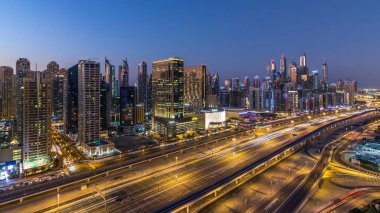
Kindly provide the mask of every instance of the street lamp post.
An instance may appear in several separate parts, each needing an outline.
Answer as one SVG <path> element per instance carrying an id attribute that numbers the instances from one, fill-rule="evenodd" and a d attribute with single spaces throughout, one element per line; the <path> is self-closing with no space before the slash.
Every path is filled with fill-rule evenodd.
<path id="1" fill-rule="evenodd" d="M 58 191 L 57 192 L 57 205 L 59 208 L 60 204 L 60 195 Z"/>
<path id="2" fill-rule="evenodd" d="M 176 167 L 178 163 L 178 157 L 176 156 L 175 160 L 176 158 Z"/>
<path id="3" fill-rule="evenodd" d="M 273 181 L 271 177 L 271 189 L 273 193 Z"/>

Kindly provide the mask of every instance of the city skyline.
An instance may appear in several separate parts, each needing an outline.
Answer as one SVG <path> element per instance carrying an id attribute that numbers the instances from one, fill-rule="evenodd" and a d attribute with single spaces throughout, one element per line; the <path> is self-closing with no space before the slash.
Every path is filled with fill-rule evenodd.
<path id="1" fill-rule="evenodd" d="M 177 56 L 185 58 L 185 67 L 200 64 L 207 64 L 209 72 L 214 73 L 218 72 L 221 79 L 248 76 L 251 80 L 256 74 L 263 80 L 266 65 L 273 59 L 280 65 L 280 56 L 284 53 L 289 63 L 292 59 L 298 62 L 298 57 L 305 51 L 309 59 L 308 63 L 311 70 L 321 70 L 324 59 L 329 63 L 329 82 L 347 78 L 357 80 L 361 87 L 375 87 L 378 80 L 376 73 L 380 66 L 376 62 L 376 50 L 380 47 L 376 39 L 379 35 L 378 27 L 380 18 L 376 12 L 380 4 L 374 1 L 359 3 L 351 1 L 339 2 L 322 1 L 303 4 L 303 10 L 298 5 L 302 1 L 295 1 L 284 3 L 271 1 L 263 3 L 242 1 L 239 5 L 220 1 L 214 5 L 212 0 L 207 2 L 175 3 L 181 12 L 175 11 L 168 15 L 164 14 L 173 7 L 170 1 L 157 2 L 116 2 L 111 5 L 95 2 L 91 5 L 93 13 L 83 12 L 83 14 L 68 12 L 71 16 L 56 17 L 57 10 L 65 11 L 72 7 L 73 3 L 69 1 L 61 3 L 59 7 L 46 1 L 16 3 L 8 0 L 2 4 L 4 11 L 0 16 L 4 21 L 0 31 L 0 44 L 3 50 L 0 54 L 0 65 L 15 67 L 15 61 L 19 58 L 24 57 L 30 59 L 32 70 L 38 63 L 38 70 L 44 70 L 48 62 L 56 60 L 61 67 L 69 68 L 82 59 L 95 58 L 102 64 L 100 69 L 104 73 L 103 60 L 106 55 L 114 66 L 122 65 L 122 59 L 128 58 L 130 69 L 130 83 L 134 83 L 137 78 L 137 66 L 141 61 L 147 60 L 149 74 L 152 70 L 151 65 L 153 61 L 162 58 Z M 95 15 L 105 11 L 111 11 L 109 17 Z M 83 3 L 74 3 L 79 9 L 89 6 Z M 17 29 L 23 29 L 31 33 L 17 33 Z M 107 34 L 103 34 L 106 27 L 110 29 Z M 164 31 L 173 27 L 169 33 Z M 146 14 L 143 18 L 140 13 Z M 298 15 L 291 16 L 292 12 Z"/>
<path id="2" fill-rule="evenodd" d="M 365 2 L 321 0 L 258 1 L 196 0 L 189 1 L 161 0 L 134 1 L 130 0 L 93 1 L 3 0 L 0 27 L 0 212 L 264 212 L 373 212 L 380 210 L 380 93 L 377 57 L 380 46 L 380 2 L 371 0 Z"/>

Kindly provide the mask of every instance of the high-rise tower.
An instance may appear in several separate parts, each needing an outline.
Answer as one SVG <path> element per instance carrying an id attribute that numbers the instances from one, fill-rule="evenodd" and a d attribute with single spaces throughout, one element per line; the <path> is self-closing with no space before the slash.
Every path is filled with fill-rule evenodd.
<path id="1" fill-rule="evenodd" d="M 24 70 L 30 70 L 30 63 L 28 59 L 24 58 L 19 58 L 16 63 L 16 73 L 19 70 L 23 69 Z"/>
<path id="2" fill-rule="evenodd" d="M 66 75 L 64 79 L 64 88 L 63 97 L 64 101 L 63 114 L 64 129 L 66 134 L 71 133 L 77 134 L 78 130 L 78 64 L 76 64 L 68 69 L 66 72 Z"/>
<path id="3" fill-rule="evenodd" d="M 307 67 L 307 63 L 306 54 L 307 53 L 303 52 L 300 57 L 300 67 Z"/>
<path id="4" fill-rule="evenodd" d="M 280 60 L 280 68 L 279 72 L 281 77 L 281 81 L 282 83 L 286 83 L 287 69 L 286 59 L 285 55 L 281 55 Z"/>
<path id="5" fill-rule="evenodd" d="M 290 82 L 292 82 L 296 85 L 298 82 L 298 72 L 297 63 L 296 65 L 295 61 L 291 61 L 291 63 L 289 65 L 289 70 L 288 77 L 290 80 Z"/>
<path id="6" fill-rule="evenodd" d="M 21 128 L 17 130 L 21 132 L 17 135 L 23 135 L 19 140 L 23 145 L 23 156 L 24 170 L 26 170 L 44 165 L 50 162 L 50 153 L 51 147 L 50 143 L 51 115 L 51 80 L 43 76 L 41 72 L 37 71 L 23 70 L 20 67 L 20 72 L 18 72 L 18 82 L 21 87 L 18 93 L 18 116 L 17 121 Z"/>
<path id="7" fill-rule="evenodd" d="M 171 119 L 183 117 L 184 113 L 184 66 L 183 59 L 178 57 L 155 61 L 154 61 L 152 65 L 152 78 L 153 106 L 154 116 L 159 117 Z"/>
<path id="8" fill-rule="evenodd" d="M 218 73 L 215 73 L 212 78 L 211 83 L 211 95 L 215 95 L 218 96 L 219 94 L 219 87 L 220 89 L 219 82 L 219 77 Z"/>
<path id="9" fill-rule="evenodd" d="M 54 120 L 61 121 L 63 120 L 64 96 L 64 86 L 66 75 L 66 71 L 65 69 L 61 69 L 53 75 L 51 82 L 52 82 L 52 116 Z"/>
<path id="10" fill-rule="evenodd" d="M 59 71 L 59 64 L 57 62 L 53 61 L 52 61 L 47 64 L 47 68 L 44 72 L 44 75 L 48 78 L 52 80 L 54 77 Z"/>
<path id="11" fill-rule="evenodd" d="M 201 65 L 188 67 L 184 68 L 184 92 L 185 102 L 189 104 L 192 107 L 199 108 L 208 106 L 207 105 L 207 97 L 208 93 L 207 88 L 208 83 L 207 82 L 207 76 L 206 65 Z"/>
<path id="12" fill-rule="evenodd" d="M 324 82 L 328 83 L 328 67 L 327 62 L 324 61 L 322 64 L 322 79 L 320 79 Z"/>
<path id="13" fill-rule="evenodd" d="M 139 65 L 138 63 L 138 95 L 137 93 L 138 98 L 138 102 L 144 104 L 145 110 L 147 107 L 147 65 L 146 61 L 142 61 Z"/>
<path id="14" fill-rule="evenodd" d="M 15 115 L 13 105 L 13 98 L 14 100 L 13 91 L 13 70 L 11 67 L 3 66 L 1 67 L 0 68 L 0 119 L 12 119 Z"/>
<path id="15" fill-rule="evenodd" d="M 129 86 L 129 66 L 127 61 L 127 57 L 125 60 L 124 59 L 122 65 L 119 66 L 119 83 L 120 87 L 125 87 Z"/>
<path id="16" fill-rule="evenodd" d="M 84 144 L 89 144 L 98 142 L 100 138 L 100 63 L 94 61 L 86 60 L 80 60 L 78 63 L 78 129 L 78 137 L 79 143 Z"/>
<path id="17" fill-rule="evenodd" d="M 111 90 L 111 96 L 114 97 L 115 97 L 116 92 L 115 81 L 115 66 L 111 65 L 111 64 L 107 58 L 105 58 L 105 82 L 109 84 L 110 84 Z"/>

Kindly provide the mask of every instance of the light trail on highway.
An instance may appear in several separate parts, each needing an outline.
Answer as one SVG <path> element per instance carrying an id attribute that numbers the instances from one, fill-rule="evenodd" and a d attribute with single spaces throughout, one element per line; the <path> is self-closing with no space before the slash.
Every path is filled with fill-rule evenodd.
<path id="1" fill-rule="evenodd" d="M 294 128 L 299 128 L 298 132 L 300 135 L 306 132 L 305 128 L 317 128 L 309 126 L 314 122 L 321 122 L 319 118 L 310 122 L 311 123 L 302 124 L 287 128 L 267 135 L 258 139 L 247 142 L 243 144 L 230 147 L 225 150 L 217 152 L 211 157 L 207 158 L 208 163 L 203 160 L 192 163 L 188 166 L 183 167 L 165 174 L 160 175 L 158 180 L 152 178 L 146 183 L 139 183 L 140 187 L 137 187 L 133 185 L 121 186 L 122 190 L 109 188 L 106 192 L 110 197 L 107 201 L 107 205 L 110 210 L 115 211 L 119 210 L 131 212 L 139 212 L 142 208 L 146 211 L 153 210 L 163 203 L 168 202 L 177 198 L 172 194 L 181 194 L 185 193 L 191 189 L 197 188 L 206 185 L 210 180 L 214 181 L 213 177 L 215 178 L 224 173 L 230 173 L 235 168 L 245 166 L 247 159 L 251 158 L 250 162 L 278 147 L 289 141 L 289 136 L 294 132 Z M 90 211 L 92 212 L 97 209 L 101 211 L 103 205 L 99 196 L 93 198 L 86 198 L 93 201 L 86 204 L 88 207 L 79 206 L 79 210 L 75 204 L 72 208 L 65 208 L 69 211 L 78 210 L 86 212 Z M 127 199 L 133 197 L 132 201 L 125 201 L 122 203 L 116 203 L 118 193 L 122 193 L 123 190 L 128 194 Z M 160 188 L 161 192 L 155 192 L 155 198 L 147 200 L 143 197 L 150 193 Z M 264 145 L 269 144 L 269 146 L 262 146 L 267 150 L 257 150 L 253 152 L 252 148 Z M 278 139 L 272 143 L 265 143 L 275 139 Z M 189 179 L 191 179 L 191 185 L 187 184 Z M 252 153 L 258 154 L 254 157 L 252 155 Z M 138 205 L 134 200 L 139 200 Z M 335 117 L 328 120 L 333 120 L 338 117 Z M 224 157 L 229 153 L 229 157 Z M 178 193 L 173 193 L 173 191 L 178 191 Z M 231 163 L 232 159 L 236 162 Z M 142 185 L 147 187 L 140 188 Z M 170 188 L 171 194 L 168 193 Z M 231 152 L 236 154 L 231 155 Z M 256 153 L 260 151 L 260 154 Z M 165 183 L 167 185 L 161 185 Z M 67 212 L 65 210 L 61 212 Z"/>

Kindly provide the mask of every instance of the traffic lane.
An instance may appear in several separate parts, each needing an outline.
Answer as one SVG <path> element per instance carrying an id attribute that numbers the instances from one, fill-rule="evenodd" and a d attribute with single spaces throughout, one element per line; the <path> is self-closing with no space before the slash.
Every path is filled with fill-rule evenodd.
<path id="1" fill-rule="evenodd" d="M 135 168 L 137 167 L 132 167 Z"/>
<path id="2" fill-rule="evenodd" d="M 202 179 L 205 177 L 199 177 L 201 178 L 196 178 L 191 180 L 197 180 L 199 179 L 201 183 L 199 184 L 194 184 L 197 185 L 201 186 L 204 181 Z M 248 156 L 244 157 L 242 161 L 246 161 L 247 158 L 251 157 L 251 155 L 246 155 Z M 208 180 L 210 180 L 210 175 L 207 176 Z M 210 182 L 213 182 L 214 181 L 212 178 Z M 225 170 L 229 169 L 230 168 L 225 168 Z M 218 177 L 218 174 L 214 174 L 217 175 Z M 193 184 L 192 184 L 193 186 L 195 185 Z M 193 187 L 192 187 L 193 189 L 195 188 Z M 209 172 L 208 174 L 210 174 Z M 129 206 L 128 204 L 127 206 Z M 130 210 L 129 208 L 128 210 Z"/>
<path id="3" fill-rule="evenodd" d="M 130 156 L 124 155 L 123 155 L 121 159 L 117 158 L 115 159 L 111 159 L 110 161 L 98 163 L 100 164 L 96 166 L 99 167 L 106 166 L 107 162 L 113 163 L 111 162 L 117 162 L 124 161 L 130 159 L 132 159 L 136 156 L 132 155 Z M 210 140 L 213 140 L 231 136 L 232 135 L 226 134 L 227 135 L 217 136 L 210 136 L 206 138 L 204 138 L 205 140 L 204 142 L 203 139 L 200 141 L 190 142 L 191 143 L 198 143 L 198 144 L 206 142 Z M 271 128 L 270 130 L 271 132 L 280 130 L 289 127 L 287 126 L 277 126 L 279 127 Z M 149 149 L 145 149 L 146 153 L 153 153 L 157 151 L 155 148 L 151 148 Z M 257 132 L 256 133 L 264 135 L 270 133 L 269 131 L 264 131 L 266 130 Z M 188 145 L 189 145 L 189 142 L 186 142 L 178 144 L 181 146 Z M 319 119 L 322 117 L 328 117 L 326 116 L 314 116 L 313 119 Z M 242 132 L 236 132 L 232 134 L 239 134 Z M 291 124 L 293 125 L 300 124 L 298 123 L 294 123 L 296 124 Z M 310 119 L 307 119 L 307 121 L 310 121 Z M 252 130 L 247 130 L 250 131 Z M 170 148 L 172 147 L 167 147 Z"/>
<path id="4" fill-rule="evenodd" d="M 202 150 L 202 148 L 198 148 L 197 147 L 196 152 L 199 152 L 199 150 L 206 151 L 208 150 Z M 238 140 L 237 142 L 239 142 Z M 134 166 L 133 168 L 135 168 Z M 244 139 L 244 138 L 243 137 L 243 139 Z M 227 145 L 228 147 L 228 144 Z M 205 149 L 206 149 L 206 148 L 205 147 Z M 186 153 L 186 152 L 185 151 L 185 153 Z M 153 160 L 153 162 L 154 162 L 154 161 Z M 75 187 L 74 186 L 74 188 L 75 188 Z"/>
<path id="5" fill-rule="evenodd" d="M 201 152 L 207 152 L 207 148 L 201 147 L 203 148 L 197 148 L 195 151 L 196 153 Z M 228 140 L 226 144 L 225 142 L 221 145 L 223 146 L 227 146 L 229 145 Z M 179 161 L 179 162 L 182 161 L 182 155 Z M 134 165 L 133 169 L 137 168 L 135 166 Z M 189 153 L 187 152 L 183 152 L 187 154 Z M 78 188 L 76 187 L 71 187 L 74 188 Z M 239 142 L 239 140 L 236 141 Z M 152 161 L 155 162 L 157 161 Z M 204 153 L 200 153 L 202 154 Z"/>
<path id="6" fill-rule="evenodd" d="M 335 126 L 336 126 L 336 125 L 335 124 Z M 330 128 L 330 127 L 329 126 L 329 128 Z"/>
<path id="7" fill-rule="evenodd" d="M 380 191 L 376 191 L 378 192 L 373 192 L 366 194 L 363 195 L 357 198 L 353 199 L 341 206 L 336 209 L 334 209 L 338 212 L 348 212 L 354 208 L 361 208 L 367 205 L 371 202 L 376 199 L 379 199 L 380 195 Z"/>
<path id="8" fill-rule="evenodd" d="M 174 177 L 174 174 L 169 175 L 170 177 L 169 176 L 170 179 Z M 198 169 L 203 167 L 202 166 L 202 165 L 198 168 L 195 168 L 195 170 L 200 170 Z M 133 189 L 127 189 L 127 191 L 131 192 Z M 135 191 L 141 191 L 141 189 L 139 188 Z M 158 182 L 156 181 L 151 181 L 154 182 Z M 214 170 L 213 168 L 211 171 Z M 204 163 L 203 165 L 205 165 Z M 181 174 L 180 176 L 182 176 Z M 196 178 L 195 179 L 196 181 Z"/>
<path id="9" fill-rule="evenodd" d="M 284 187 L 296 177 L 309 171 L 315 161 L 308 156 L 300 152 L 298 152 L 256 176 L 238 188 L 230 192 L 226 195 L 216 200 L 201 211 L 202 212 L 220 212 L 224 211 L 228 208 L 233 209 L 239 212 L 254 212 L 258 209 L 263 209 L 278 196 L 275 194 Z M 267 201 L 267 205 L 263 204 Z M 263 206 L 263 208 L 257 207 L 259 206 Z M 253 196 L 256 199 L 252 199 Z"/>

